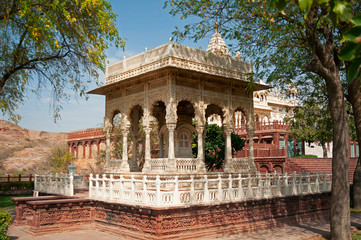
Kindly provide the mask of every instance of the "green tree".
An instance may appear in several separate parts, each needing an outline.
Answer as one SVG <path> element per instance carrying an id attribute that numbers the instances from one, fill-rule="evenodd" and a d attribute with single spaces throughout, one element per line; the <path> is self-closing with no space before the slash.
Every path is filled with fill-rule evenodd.
<path id="1" fill-rule="evenodd" d="M 301 141 L 310 143 L 316 141 L 320 141 L 323 151 L 323 157 L 327 159 L 327 152 L 326 143 L 332 141 L 333 132 L 332 129 L 332 122 L 331 118 L 327 104 L 322 104 L 314 99 L 308 99 L 307 101 L 303 102 L 302 106 L 296 107 L 293 111 L 293 116 L 286 119 L 290 123 L 291 131 L 291 137 Z"/>
<path id="2" fill-rule="evenodd" d="M 223 167 L 225 156 L 225 141 L 223 133 L 222 128 L 215 124 L 206 124 L 206 136 L 204 141 L 205 159 L 205 163 L 207 170 L 217 169 L 221 169 Z M 232 148 L 232 156 L 236 151 L 240 151 L 245 145 L 245 140 L 241 138 L 238 134 L 232 132 L 231 136 Z M 193 136 L 192 151 L 193 155 L 197 158 L 198 141 L 197 136 L 195 133 Z"/>
<path id="3" fill-rule="evenodd" d="M 342 45 L 342 49 L 339 53 L 340 59 L 345 60 L 345 66 L 347 74 L 347 92 L 346 97 L 352 107 L 354 126 L 356 132 L 357 140 L 360 144 L 361 138 L 361 87 L 360 83 L 361 52 L 361 26 L 360 3 L 353 1 L 331 0 L 316 1 L 308 0 L 300 0 L 300 7 L 303 12 L 306 20 L 311 9 L 318 5 L 322 5 L 327 8 L 324 14 L 332 21 L 333 25 L 340 27 L 344 31 L 340 31 L 343 37 L 341 41 L 347 43 Z M 359 156 L 353 180 L 354 186 L 353 196 L 354 208 L 361 208 L 361 147 L 359 150 Z M 277 6 L 282 12 L 288 1 L 284 0 L 271 0 L 271 5 Z"/>
<path id="4" fill-rule="evenodd" d="M 331 213 L 331 231 L 333 239 L 351 239 L 350 228 L 348 167 L 349 163 L 349 134 L 344 91 L 342 83 L 346 81 L 343 61 L 338 57 L 340 50 L 344 45 L 341 35 L 351 28 L 351 24 L 346 22 L 336 14 L 332 14 L 334 9 L 343 13 L 360 14 L 360 1 L 350 0 L 345 4 L 339 4 L 343 1 L 293 1 L 279 0 L 282 10 L 280 11 L 270 6 L 270 1 L 263 0 L 257 1 L 242 0 L 238 1 L 221 0 L 217 1 L 189 1 L 173 0 L 166 2 L 166 7 L 169 3 L 173 15 L 182 14 L 181 18 L 192 16 L 198 17 L 199 21 L 185 26 L 184 30 L 176 30 L 174 34 L 179 39 L 187 37 L 197 40 L 205 36 L 218 23 L 220 34 L 233 41 L 232 49 L 241 51 L 243 56 L 253 60 L 257 76 L 284 86 L 292 80 L 305 83 L 317 76 L 325 81 L 333 128 L 332 194 Z M 351 11 L 345 10 L 349 8 L 353 9 Z"/>
<path id="5" fill-rule="evenodd" d="M 49 167 L 51 172 L 54 173 L 67 173 L 68 171 L 68 166 L 73 162 L 74 158 L 68 151 L 67 147 L 64 143 L 64 145 L 58 145 L 54 146 L 46 157 L 46 162 Z"/>
<path id="6" fill-rule="evenodd" d="M 70 88 L 83 97 L 86 91 L 86 87 L 91 80 L 98 82 L 98 69 L 105 70 L 105 52 L 110 42 L 114 42 L 116 47 L 123 47 L 124 42 L 119 36 L 115 24 L 116 16 L 112 11 L 110 3 L 104 0 L 88 0 L 84 1 L 72 0 L 8 0 L 2 2 L 0 6 L 0 108 L 3 114 L 8 116 L 16 123 L 20 118 L 16 112 L 17 106 L 23 102 L 29 90 L 39 95 L 42 89 L 51 90 L 53 102 L 54 120 L 58 119 L 62 100 L 67 100 L 71 93 Z"/>

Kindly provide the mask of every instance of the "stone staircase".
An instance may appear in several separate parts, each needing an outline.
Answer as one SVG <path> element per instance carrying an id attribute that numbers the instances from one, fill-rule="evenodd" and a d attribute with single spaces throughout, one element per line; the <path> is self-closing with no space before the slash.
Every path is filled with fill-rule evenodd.
<path id="1" fill-rule="evenodd" d="M 328 174 L 332 172 L 332 158 L 297 158 L 293 157 L 295 158 L 287 158 L 286 162 L 288 165 L 287 172 L 292 172 L 294 171 L 298 173 L 304 173 L 308 172 L 312 174 L 318 172 L 323 173 L 324 171 L 327 175 Z M 349 170 L 349 174 L 350 182 L 351 184 L 353 181 L 353 174 L 355 170 L 358 158 L 350 158 Z"/>

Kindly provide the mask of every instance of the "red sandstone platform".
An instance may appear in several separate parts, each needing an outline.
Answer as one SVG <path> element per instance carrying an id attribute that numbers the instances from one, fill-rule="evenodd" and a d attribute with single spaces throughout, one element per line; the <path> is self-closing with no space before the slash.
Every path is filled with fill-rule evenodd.
<path id="1" fill-rule="evenodd" d="M 245 235 L 249 232 L 264 229 L 276 228 L 294 224 L 304 225 L 302 224 L 318 221 L 326 221 L 328 218 L 330 198 L 330 193 L 317 193 L 298 196 L 292 196 L 252 200 L 205 205 L 198 205 L 186 207 L 177 207 L 159 208 L 130 205 L 87 199 L 74 198 L 70 199 L 61 199 L 13 198 L 17 208 L 16 224 L 27 232 L 37 236 L 56 234 L 66 231 L 101 231 L 116 235 L 122 239 L 212 239 L 217 238 L 222 239 Z"/>
<path id="2" fill-rule="evenodd" d="M 239 235 L 228 236 L 224 235 L 215 236 L 211 239 L 218 239 L 231 240 L 235 239 L 250 240 L 259 240 L 263 239 L 274 240 L 295 240 L 308 239 L 320 236 L 328 236 L 330 230 L 328 221 L 319 221 L 317 222 L 288 226 L 266 230 L 257 231 L 248 233 L 243 233 Z M 12 239 L 25 240 L 66 240 L 70 239 L 85 240 L 89 240 L 96 239 L 94 240 L 104 239 L 111 240 L 122 239 L 127 240 L 127 238 L 123 238 L 119 235 L 114 235 L 96 230 L 84 230 L 68 232 L 54 233 L 41 236 L 35 236 L 35 237 L 28 233 L 29 227 L 27 226 L 19 226 L 11 225 L 8 232 Z M 351 214 L 351 224 L 361 230 L 361 214 Z M 210 238 L 201 238 L 203 240 Z"/>

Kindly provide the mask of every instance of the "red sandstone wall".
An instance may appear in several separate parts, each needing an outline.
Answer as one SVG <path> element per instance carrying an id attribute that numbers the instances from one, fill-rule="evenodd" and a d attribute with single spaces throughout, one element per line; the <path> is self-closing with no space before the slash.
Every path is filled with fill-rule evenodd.
<path id="1" fill-rule="evenodd" d="M 218 235 L 223 236 L 230 236 L 244 232 L 318 220 L 325 220 L 329 218 L 330 198 L 330 192 L 297 196 L 280 197 L 269 199 L 251 200 L 211 205 L 203 205 L 188 207 L 159 208 L 134 206 L 116 203 L 109 203 L 88 199 L 64 199 L 32 201 L 28 199 L 24 200 L 19 199 L 16 204 L 17 208 L 23 203 L 22 209 L 27 208 L 32 210 L 25 216 L 17 216 L 18 224 L 25 224 L 24 217 L 31 227 L 29 231 L 37 235 L 46 233 L 90 228 L 94 227 L 117 234 L 120 238 L 125 237 L 131 237 L 137 239 L 182 239 L 211 238 Z M 15 209 L 18 214 L 21 209 Z"/>

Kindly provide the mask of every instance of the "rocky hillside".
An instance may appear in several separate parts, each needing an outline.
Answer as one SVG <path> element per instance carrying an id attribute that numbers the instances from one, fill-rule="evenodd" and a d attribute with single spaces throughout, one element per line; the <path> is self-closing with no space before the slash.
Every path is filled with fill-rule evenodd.
<path id="1" fill-rule="evenodd" d="M 0 120 L 0 174 L 14 172 L 33 173 L 25 170 L 33 169 L 37 164 L 41 164 L 45 157 L 52 147 L 58 144 L 66 143 L 67 133 L 57 133 L 31 130 L 23 128 L 19 126 L 3 120 Z"/>

